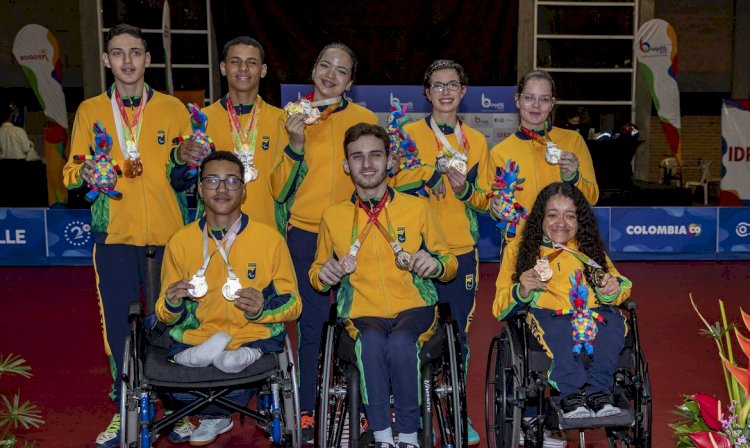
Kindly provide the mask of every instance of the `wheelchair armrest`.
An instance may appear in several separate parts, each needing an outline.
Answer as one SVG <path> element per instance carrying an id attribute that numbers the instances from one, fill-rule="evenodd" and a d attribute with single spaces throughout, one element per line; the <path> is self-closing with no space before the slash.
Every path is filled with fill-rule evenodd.
<path id="1" fill-rule="evenodd" d="M 438 311 L 438 318 L 440 322 L 444 323 L 448 323 L 452 321 L 452 315 L 450 305 L 449 303 L 437 303 Z"/>
<path id="2" fill-rule="evenodd" d="M 619 305 L 619 307 L 624 309 L 630 312 L 637 311 L 638 307 L 637 303 L 632 299 L 628 299 Z"/>
<path id="3" fill-rule="evenodd" d="M 143 303 L 137 300 L 130 303 L 128 311 L 128 322 L 131 323 L 135 320 L 141 318 L 143 315 Z"/>

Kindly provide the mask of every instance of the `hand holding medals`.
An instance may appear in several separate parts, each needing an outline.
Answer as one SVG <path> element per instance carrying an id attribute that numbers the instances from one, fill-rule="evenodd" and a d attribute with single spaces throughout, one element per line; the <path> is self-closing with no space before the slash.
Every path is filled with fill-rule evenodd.
<path id="1" fill-rule="evenodd" d="M 304 116 L 303 120 L 305 124 L 310 125 L 318 123 L 321 117 L 320 112 L 317 108 L 312 106 L 312 103 L 309 99 L 303 98 L 295 102 L 289 102 L 284 108 L 288 116 L 300 114 Z"/>

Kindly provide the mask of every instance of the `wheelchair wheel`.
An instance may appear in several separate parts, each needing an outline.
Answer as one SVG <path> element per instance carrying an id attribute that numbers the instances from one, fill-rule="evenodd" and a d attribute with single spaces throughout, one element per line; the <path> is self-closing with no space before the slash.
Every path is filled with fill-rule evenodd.
<path id="1" fill-rule="evenodd" d="M 138 362 L 135 348 L 132 342 L 131 336 L 128 336 L 125 342 L 125 348 L 123 358 L 123 364 L 121 380 L 120 407 L 121 425 L 121 433 L 120 444 L 121 448 L 126 448 L 137 447 L 140 441 L 139 434 L 140 425 L 139 420 L 139 400 L 137 391 L 135 391 L 136 378 L 135 363 Z"/>
<path id="2" fill-rule="evenodd" d="M 651 448 L 652 424 L 652 405 L 651 388 L 647 365 L 641 353 L 640 369 L 638 373 L 640 377 L 640 387 L 636 387 L 636 394 L 634 402 L 635 420 L 634 430 L 635 440 L 634 446 L 638 447 Z"/>
<path id="3" fill-rule="evenodd" d="M 282 387 L 281 390 L 283 405 L 283 436 L 281 445 L 286 446 L 298 447 L 301 446 L 301 428 L 300 415 L 299 392 L 297 380 L 296 366 L 293 359 L 293 352 L 291 348 L 291 344 L 287 335 L 285 339 L 285 352 L 279 356 L 279 378 Z"/>
<path id="4" fill-rule="evenodd" d="M 442 443 L 444 447 L 460 448 L 468 446 L 468 427 L 463 365 L 462 361 L 460 343 L 457 336 L 458 332 L 455 322 L 451 322 L 445 326 L 445 346 L 441 362 L 441 368 L 436 372 L 433 393 Z"/>
<path id="5" fill-rule="evenodd" d="M 517 364 L 517 359 L 509 328 L 505 327 L 501 331 L 500 336 L 493 338 L 490 346 L 486 373 L 485 394 L 485 405 L 486 437 L 490 447 L 503 448 L 515 447 L 519 446 L 520 433 L 521 407 L 517 405 L 518 401 L 518 392 L 521 386 Z"/>
<path id="6" fill-rule="evenodd" d="M 343 368 L 343 363 L 336 358 L 335 349 L 339 330 L 336 326 L 328 325 L 324 331 L 321 355 L 318 368 L 318 381 L 316 401 L 315 428 L 316 433 L 315 442 L 315 448 L 328 448 L 340 446 L 348 407 L 346 373 Z"/>

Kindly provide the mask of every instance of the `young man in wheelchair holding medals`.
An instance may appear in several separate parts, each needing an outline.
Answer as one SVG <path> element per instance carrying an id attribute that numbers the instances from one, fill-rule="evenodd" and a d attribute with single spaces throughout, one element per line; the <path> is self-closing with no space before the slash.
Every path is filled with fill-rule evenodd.
<path id="1" fill-rule="evenodd" d="M 388 187 L 387 170 L 391 164 L 388 154 L 389 141 L 386 131 L 378 126 L 361 123 L 347 130 L 344 142 L 344 170 L 353 180 L 356 190 L 350 199 L 328 208 L 323 214 L 314 262 L 309 272 L 310 281 L 315 289 L 324 292 L 337 285 L 338 317 L 343 320 L 345 329 L 355 342 L 360 369 L 362 400 L 378 448 L 394 448 L 395 444 L 391 428 L 390 396 L 392 392 L 395 409 L 395 430 L 399 435 L 399 448 L 415 448 L 419 446 L 417 433 L 420 427 L 419 374 L 418 346 L 430 339 L 438 327 L 436 315 L 437 294 L 431 279 L 450 280 L 456 275 L 457 258 L 448 252 L 444 237 L 427 202 L 422 199 L 399 193 Z"/>
<path id="2" fill-rule="evenodd" d="M 206 207 L 205 215 L 175 233 L 166 246 L 162 269 L 162 292 L 155 306 L 157 318 L 168 325 L 170 334 L 175 342 L 169 349 L 170 360 L 185 366 L 206 368 L 212 365 L 223 372 L 239 373 L 259 359 L 264 352 L 282 352 L 284 347 L 284 322 L 296 320 L 302 308 L 290 255 L 283 237 L 273 228 L 249 219 L 241 210 L 241 203 L 245 199 L 244 167 L 239 158 L 230 152 L 218 151 L 210 154 L 203 161 L 200 169 L 198 191 Z M 233 427 L 230 412 L 223 409 L 205 409 L 201 411 L 201 425 L 190 437 L 190 445 L 206 445 Z M 246 406 L 250 396 L 250 389 L 241 389 L 226 396 L 241 406 Z"/>
<path id="3" fill-rule="evenodd" d="M 510 319 L 520 308 L 528 306 L 527 324 L 553 363 L 548 374 L 549 383 L 559 391 L 559 404 L 565 419 L 614 416 L 622 411 L 612 404 L 613 376 L 618 364 L 618 356 L 623 347 L 626 333 L 625 318 L 616 307 L 630 296 L 631 282 L 619 273 L 606 254 L 593 213 L 582 193 L 570 183 L 558 182 L 546 186 L 536 199 L 521 237 L 509 243 L 504 252 L 496 287 L 493 314 L 498 320 Z M 591 364 L 586 370 L 580 356 L 585 351 L 591 358 Z"/>

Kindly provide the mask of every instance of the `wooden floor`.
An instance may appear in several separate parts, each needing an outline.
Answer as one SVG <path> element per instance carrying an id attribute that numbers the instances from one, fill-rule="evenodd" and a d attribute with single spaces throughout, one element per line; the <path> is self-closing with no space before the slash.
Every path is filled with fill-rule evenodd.
<path id="1" fill-rule="evenodd" d="M 53 268 L 0 268 L 0 301 L 5 316 L 0 321 L 0 353 L 19 353 L 30 362 L 34 378 L 26 379 L 3 376 L 0 380 L 0 390 L 4 395 L 20 390 L 23 399 L 30 399 L 42 408 L 46 424 L 36 431 L 22 432 L 26 440 L 35 441 L 37 447 L 77 448 L 92 446 L 95 435 L 109 423 L 114 407 L 105 398 L 108 388 L 108 371 L 104 357 L 94 285 L 94 276 L 92 267 L 57 267 Z M 717 299 L 724 298 L 729 317 L 738 320 L 740 303 L 749 308 L 745 290 L 750 282 L 750 262 L 642 262 L 618 263 L 621 272 L 634 282 L 634 296 L 641 306 L 639 315 L 642 344 L 649 363 L 654 401 L 654 420 L 653 447 L 675 446 L 668 423 L 674 420 L 673 410 L 684 394 L 707 393 L 724 397 L 723 380 L 713 342 L 697 334 L 702 325 L 689 304 L 688 293 L 692 292 L 709 321 L 717 320 L 719 315 Z M 490 315 L 497 264 L 482 264 L 476 316 L 470 331 L 471 357 L 468 390 L 469 415 L 478 431 L 484 438 L 484 389 L 487 348 L 499 325 Z M 212 447 L 265 447 L 270 445 L 252 422 L 247 421 L 227 434 L 220 436 Z M 594 431 L 587 433 L 587 447 L 607 447 L 601 436 Z M 578 434 L 569 434 L 570 447 L 577 446 Z M 169 447 L 169 442 L 163 437 L 154 446 Z"/>

